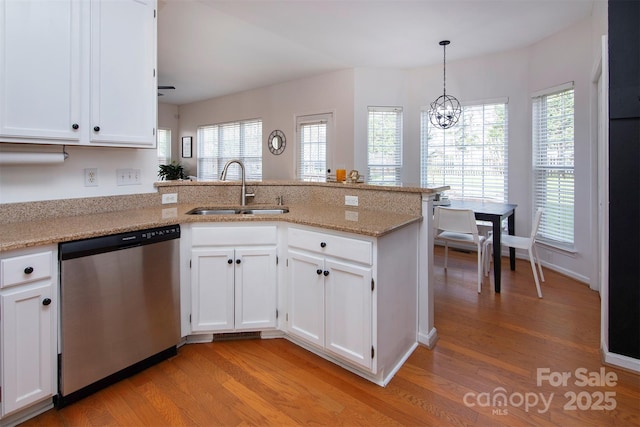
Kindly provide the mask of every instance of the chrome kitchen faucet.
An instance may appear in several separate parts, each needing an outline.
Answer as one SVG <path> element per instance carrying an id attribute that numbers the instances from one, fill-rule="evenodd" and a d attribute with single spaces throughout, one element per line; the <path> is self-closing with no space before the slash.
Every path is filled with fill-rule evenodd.
<path id="1" fill-rule="evenodd" d="M 226 179 L 227 171 L 229 166 L 234 163 L 239 164 L 241 171 L 241 178 L 242 182 L 241 189 L 241 206 L 246 206 L 246 197 L 255 197 L 255 193 L 246 193 L 245 176 L 245 169 L 244 165 L 241 160 L 233 159 L 228 161 L 227 161 L 223 168 L 220 180 L 225 181 Z"/>

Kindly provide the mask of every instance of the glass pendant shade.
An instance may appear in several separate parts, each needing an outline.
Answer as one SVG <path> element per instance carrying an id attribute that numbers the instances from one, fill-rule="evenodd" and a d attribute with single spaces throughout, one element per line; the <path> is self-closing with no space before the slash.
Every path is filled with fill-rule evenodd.
<path id="1" fill-rule="evenodd" d="M 439 96 L 435 101 L 430 104 L 429 115 L 431 123 L 435 126 L 442 129 L 447 129 L 455 125 L 459 119 L 461 114 L 461 107 L 459 102 L 455 97 L 446 94 L 446 45 L 450 44 L 450 41 L 446 40 L 439 43 L 443 48 L 443 95 Z"/>

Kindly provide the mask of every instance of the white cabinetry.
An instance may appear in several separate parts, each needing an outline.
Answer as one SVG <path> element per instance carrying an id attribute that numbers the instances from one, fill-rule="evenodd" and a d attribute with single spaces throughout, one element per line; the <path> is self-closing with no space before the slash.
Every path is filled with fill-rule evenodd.
<path id="1" fill-rule="evenodd" d="M 79 143 L 82 123 L 81 110 L 81 3 L 74 0 L 64 0 L 47 2 L 0 0 L 0 64 L 0 134 L 3 140 L 14 142 L 49 142 L 63 141 Z"/>
<path id="2" fill-rule="evenodd" d="M 143 147 L 156 147 L 157 92 L 156 73 L 156 20 L 155 16 L 156 0 L 128 0 L 124 1 L 94 0 L 91 3 L 91 36 L 90 59 L 91 103 L 90 140 L 93 145 L 119 145 Z"/>
<path id="3" fill-rule="evenodd" d="M 418 235 L 417 224 L 411 224 L 377 238 L 372 238 L 309 227 L 289 226 L 287 233 L 288 257 L 288 339 L 380 385 L 385 385 L 417 345 L 417 286 L 418 265 L 417 261 Z"/>
<path id="4" fill-rule="evenodd" d="M 0 344 L 2 399 L 0 416 L 4 418 L 43 401 L 50 400 L 56 391 L 57 319 L 57 250 L 54 246 L 32 250 L 12 252 L 2 256 L 0 263 Z"/>
<path id="5" fill-rule="evenodd" d="M 250 226 L 221 224 L 217 225 L 195 224 L 192 228 L 191 270 L 192 304 L 191 332 L 198 333 L 244 331 L 256 331 L 276 328 L 277 275 L 276 264 L 277 227 L 273 225 Z"/>
<path id="6" fill-rule="evenodd" d="M 140 147 L 155 147 L 155 134 L 157 110 L 156 73 L 156 0 L 105 1 L 101 0 L 60 0 L 51 2 L 0 0 L 0 64 L 0 142 L 98 145 Z"/>
<path id="7" fill-rule="evenodd" d="M 373 349 L 372 338 L 372 313 L 374 289 L 371 263 L 373 242 L 295 228 L 289 228 L 288 234 L 289 292 L 289 332 L 340 357 L 368 370 L 372 370 Z M 338 259 L 341 254 L 347 258 Z"/>

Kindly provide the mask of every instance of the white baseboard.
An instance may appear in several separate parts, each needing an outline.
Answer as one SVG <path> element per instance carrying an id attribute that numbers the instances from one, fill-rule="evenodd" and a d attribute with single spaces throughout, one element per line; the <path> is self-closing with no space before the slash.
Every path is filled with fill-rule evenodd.
<path id="1" fill-rule="evenodd" d="M 200 343 L 209 343 L 213 341 L 213 334 L 197 334 L 195 335 L 190 335 L 186 337 L 186 342 L 187 344 Z"/>
<path id="2" fill-rule="evenodd" d="M 602 359 L 605 364 L 617 367 L 634 372 L 640 374 L 640 360 L 636 359 L 626 356 L 610 352 L 607 347 L 603 342 L 601 345 L 601 351 Z"/>
<path id="3" fill-rule="evenodd" d="M 285 333 L 281 330 L 273 329 L 275 330 L 269 330 L 261 331 L 261 335 L 260 335 L 262 339 L 266 339 L 283 338 L 285 337 Z"/>
<path id="4" fill-rule="evenodd" d="M 542 266 L 551 270 L 555 271 L 587 285 L 591 286 L 591 279 L 588 277 L 565 268 L 554 264 L 551 264 L 541 259 Z M 476 252 L 475 247 L 464 245 L 460 245 L 453 243 L 449 243 L 449 249 L 456 249 L 465 251 Z M 529 262 L 527 254 L 516 251 L 516 258 L 524 261 Z M 502 247 L 502 257 L 509 257 L 509 251 L 507 247 Z M 445 246 L 443 245 L 436 242 L 438 246 Z"/>
<path id="5" fill-rule="evenodd" d="M 575 272 L 556 265 L 550 264 L 544 261 L 541 261 L 542 266 L 562 274 L 587 285 L 591 286 L 591 281 L 589 277 L 579 274 Z M 528 258 L 520 257 L 516 258 L 525 259 L 528 261 Z"/>
<path id="6" fill-rule="evenodd" d="M 431 329 L 428 334 L 420 333 L 418 335 L 418 342 L 423 345 L 427 347 L 429 349 L 433 349 L 438 339 L 437 331 L 435 327 Z"/>
<path id="7" fill-rule="evenodd" d="M 43 401 L 32 405 L 25 409 L 14 413 L 0 420 L 0 426 L 5 427 L 14 427 L 36 416 L 41 414 L 54 407 L 53 402 L 51 396 Z"/>

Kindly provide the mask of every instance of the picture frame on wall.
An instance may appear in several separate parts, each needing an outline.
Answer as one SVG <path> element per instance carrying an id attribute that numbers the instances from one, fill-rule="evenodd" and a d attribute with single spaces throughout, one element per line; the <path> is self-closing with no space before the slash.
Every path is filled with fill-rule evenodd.
<path id="1" fill-rule="evenodd" d="M 182 157 L 185 158 L 191 158 L 192 156 L 192 137 L 190 136 L 184 136 L 186 137 L 182 137 Z"/>

